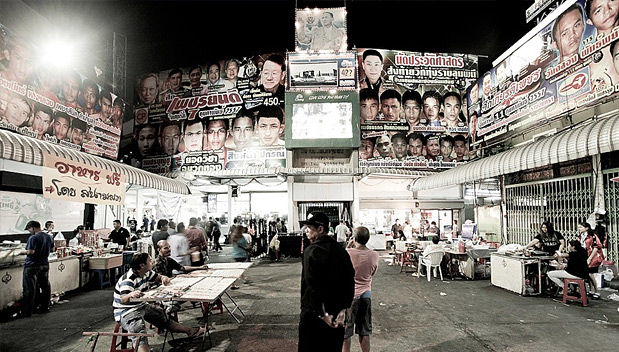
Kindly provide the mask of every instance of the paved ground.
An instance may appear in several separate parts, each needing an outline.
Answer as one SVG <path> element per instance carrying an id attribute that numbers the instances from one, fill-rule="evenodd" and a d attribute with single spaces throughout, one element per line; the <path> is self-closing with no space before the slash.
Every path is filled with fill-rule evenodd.
<path id="1" fill-rule="evenodd" d="M 590 307 L 583 307 L 576 303 L 566 305 L 559 301 L 546 297 L 526 297 L 492 286 L 489 280 L 470 281 L 459 279 L 453 281 L 427 280 L 399 272 L 399 267 L 385 265 L 388 253 L 381 253 L 382 259 L 373 284 L 373 313 L 374 333 L 371 338 L 372 351 L 529 351 L 534 350 L 557 351 L 616 351 L 619 344 L 619 302 L 607 298 L 613 291 L 602 291 L 602 299 L 591 303 Z M 288 352 L 296 350 L 301 265 L 298 258 L 290 258 L 278 263 L 259 259 L 247 272 L 252 282 L 230 293 L 247 315 L 239 325 L 228 314 L 212 316 L 216 327 L 212 334 L 213 346 L 209 351 L 243 351 Z M 86 338 L 80 335 L 84 331 L 112 331 L 114 325 L 111 306 L 112 288 L 102 290 L 76 292 L 63 297 L 64 303 L 53 306 L 50 313 L 25 319 L 15 319 L 4 316 L 0 322 L 0 351 L 87 351 L 91 346 Z M 181 322 L 191 325 L 197 324 L 199 310 L 188 310 L 179 315 Z M 199 350 L 199 345 L 186 344 L 176 348 L 166 344 L 165 351 L 188 351 Z M 95 351 L 109 351 L 109 337 L 101 337 Z M 211 262 L 229 261 L 226 247 L 222 255 L 212 254 Z M 161 351 L 163 335 L 150 339 L 155 351 Z M 353 340 L 353 351 L 360 351 L 358 343 Z"/>

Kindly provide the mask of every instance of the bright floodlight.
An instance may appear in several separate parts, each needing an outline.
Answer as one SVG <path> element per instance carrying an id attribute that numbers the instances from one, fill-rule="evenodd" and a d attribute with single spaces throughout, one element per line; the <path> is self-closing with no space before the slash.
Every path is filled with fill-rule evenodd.
<path id="1" fill-rule="evenodd" d="M 43 47 L 43 51 L 41 56 L 43 64 L 54 67 L 58 68 L 62 68 L 71 67 L 73 56 L 72 50 L 71 46 L 64 42 L 51 42 L 47 44 Z"/>

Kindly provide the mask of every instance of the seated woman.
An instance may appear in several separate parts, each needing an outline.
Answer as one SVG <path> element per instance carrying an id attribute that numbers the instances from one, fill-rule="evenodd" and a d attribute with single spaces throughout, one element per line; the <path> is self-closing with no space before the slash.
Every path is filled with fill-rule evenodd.
<path id="1" fill-rule="evenodd" d="M 594 274 L 598 272 L 599 267 L 604 259 L 601 249 L 601 242 L 595 233 L 591 228 L 591 225 L 585 221 L 580 221 L 577 227 L 579 234 L 580 242 L 586 251 L 591 292 L 592 299 L 599 299 L 600 297 L 597 291 L 597 283 Z"/>
<path id="2" fill-rule="evenodd" d="M 526 248 L 529 249 L 540 249 L 540 250 L 556 257 L 561 253 L 562 253 L 565 245 L 565 240 L 563 236 L 558 232 L 554 230 L 553 224 L 547 221 L 542 223 L 540 232 L 531 242 L 527 244 Z"/>
<path id="3" fill-rule="evenodd" d="M 561 264 L 558 268 L 558 270 L 549 271 L 547 275 L 549 279 L 553 281 L 560 289 L 564 287 L 562 279 L 568 278 L 571 279 L 582 279 L 587 280 L 589 276 L 587 260 L 587 253 L 578 240 L 573 240 L 569 242 L 569 253 L 562 253 L 557 256 L 560 258 L 568 258 L 567 265 Z"/>

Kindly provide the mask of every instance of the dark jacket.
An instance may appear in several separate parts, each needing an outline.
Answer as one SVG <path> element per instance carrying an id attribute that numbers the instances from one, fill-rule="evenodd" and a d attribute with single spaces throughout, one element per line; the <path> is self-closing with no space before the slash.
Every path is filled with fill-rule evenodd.
<path id="1" fill-rule="evenodd" d="M 581 248 L 581 250 L 577 251 L 570 251 L 569 254 L 566 270 L 569 274 L 585 279 L 589 277 L 588 267 L 587 260 L 587 254 L 585 250 Z"/>
<path id="2" fill-rule="evenodd" d="M 330 236 L 325 234 L 306 248 L 303 255 L 303 263 L 301 289 L 301 319 L 308 317 L 317 317 L 322 314 L 322 306 L 324 302 L 326 313 L 337 315 L 339 311 L 350 307 L 354 296 L 354 281 L 355 271 L 349 256 L 345 249 Z"/>

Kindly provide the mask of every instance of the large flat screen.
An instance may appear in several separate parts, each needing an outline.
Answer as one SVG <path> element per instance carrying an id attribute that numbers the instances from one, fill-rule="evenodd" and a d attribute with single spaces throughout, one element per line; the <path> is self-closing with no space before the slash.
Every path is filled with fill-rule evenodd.
<path id="1" fill-rule="evenodd" d="M 352 119 L 352 102 L 335 102 L 333 103 L 309 103 L 293 104 L 292 129 L 292 139 L 322 139 L 326 138 L 339 139 L 351 139 L 353 136 Z"/>

